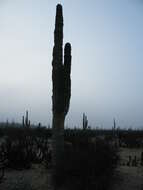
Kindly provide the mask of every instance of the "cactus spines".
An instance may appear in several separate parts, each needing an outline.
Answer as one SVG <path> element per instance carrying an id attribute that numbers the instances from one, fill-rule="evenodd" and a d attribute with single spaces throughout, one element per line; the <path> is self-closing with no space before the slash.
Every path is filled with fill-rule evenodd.
<path id="1" fill-rule="evenodd" d="M 56 18 L 55 22 L 54 39 L 53 57 L 52 64 L 52 75 L 53 89 L 52 104 L 53 118 L 52 122 L 53 136 L 53 153 L 52 157 L 53 161 L 53 166 L 58 167 L 59 167 L 63 153 L 64 149 L 64 123 L 66 115 L 68 111 L 69 107 L 71 92 L 71 81 L 70 77 L 71 69 L 71 47 L 70 43 L 66 43 L 64 49 L 64 63 L 63 60 L 63 20 L 62 5 L 58 4 L 56 8 Z"/>
<path id="2" fill-rule="evenodd" d="M 88 125 L 88 124 L 87 115 L 86 117 L 85 113 L 83 113 L 83 130 L 87 129 Z"/>

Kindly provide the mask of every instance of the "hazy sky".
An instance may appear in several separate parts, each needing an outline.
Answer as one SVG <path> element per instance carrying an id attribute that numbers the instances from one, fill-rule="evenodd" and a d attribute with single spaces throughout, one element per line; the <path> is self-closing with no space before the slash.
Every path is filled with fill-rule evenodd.
<path id="1" fill-rule="evenodd" d="M 65 124 L 71 127 L 75 125 L 81 125 L 82 115 L 83 111 L 87 114 L 90 126 L 111 127 L 113 122 L 113 118 L 115 117 L 118 125 L 122 127 L 128 126 L 132 126 L 136 127 L 143 126 L 143 23 L 143 0 L 90 0 L 86 1 L 80 0 L 0 0 L 0 96 L 0 121 L 4 121 L 8 118 L 11 122 L 12 118 L 19 122 L 27 108 L 29 111 L 31 122 L 36 123 L 41 122 L 46 125 L 51 122 L 52 113 L 51 108 L 52 107 L 51 100 L 52 93 L 51 70 L 52 53 L 53 43 L 53 35 L 55 18 L 56 4 L 60 2 L 63 6 L 64 22 L 64 42 L 71 42 L 72 46 L 72 92 L 70 108 Z"/>

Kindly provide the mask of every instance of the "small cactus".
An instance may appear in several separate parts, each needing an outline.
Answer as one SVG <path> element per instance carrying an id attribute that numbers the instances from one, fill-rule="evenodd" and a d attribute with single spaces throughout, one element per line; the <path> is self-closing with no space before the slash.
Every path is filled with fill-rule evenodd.
<path id="1" fill-rule="evenodd" d="M 116 122 L 114 117 L 113 124 L 113 129 L 116 130 Z"/>
<path id="2" fill-rule="evenodd" d="M 25 125 L 24 116 L 22 116 L 22 125 L 24 128 Z"/>
<path id="3" fill-rule="evenodd" d="M 83 130 L 86 130 L 88 128 L 88 124 L 87 115 L 86 117 L 85 113 L 83 113 Z"/>
<path id="4" fill-rule="evenodd" d="M 28 117 L 28 111 L 26 111 L 26 117 L 22 116 L 22 123 L 23 127 L 26 126 L 26 127 L 30 127 L 30 121 Z"/>

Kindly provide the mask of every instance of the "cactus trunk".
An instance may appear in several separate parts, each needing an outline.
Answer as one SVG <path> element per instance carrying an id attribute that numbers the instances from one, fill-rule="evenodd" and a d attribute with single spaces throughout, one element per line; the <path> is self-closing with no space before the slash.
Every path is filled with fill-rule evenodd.
<path id="1" fill-rule="evenodd" d="M 56 114 L 54 115 L 53 116 L 53 151 L 52 158 L 53 158 L 52 160 L 55 168 L 58 169 L 60 167 L 60 163 L 62 159 L 62 157 L 64 150 L 64 126 L 65 116 L 63 115 L 59 115 L 61 114 L 57 115 Z"/>

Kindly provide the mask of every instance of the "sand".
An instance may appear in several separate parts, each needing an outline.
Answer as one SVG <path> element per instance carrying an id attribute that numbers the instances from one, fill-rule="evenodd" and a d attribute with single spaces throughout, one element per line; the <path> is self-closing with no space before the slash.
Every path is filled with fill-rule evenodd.
<path id="1" fill-rule="evenodd" d="M 140 165 L 140 157 L 142 149 L 133 149 L 123 148 L 121 149 L 120 150 L 120 155 L 121 159 L 115 172 L 112 185 L 111 190 L 143 190 L 143 166 Z M 33 164 L 31 169 L 29 170 L 20 170 L 22 171 L 14 170 L 6 170 L 5 172 L 5 176 L 1 184 L 0 185 L 0 190 L 51 190 L 53 189 L 48 186 L 48 179 L 47 179 L 50 172 L 48 172 L 47 168 L 46 170 L 43 164 Z M 137 167 L 133 166 L 127 166 L 126 164 L 128 161 L 128 157 L 130 154 L 133 158 L 136 154 L 138 162 L 138 166 Z M 62 190 L 64 190 L 63 187 Z"/>
<path id="2" fill-rule="evenodd" d="M 20 170 L 22 171 L 14 170 L 6 170 L 5 172 L 5 176 L 1 184 L 0 185 L 0 190 L 47 190 L 47 171 L 44 167 L 44 166 L 40 164 L 36 164 L 31 166 L 33 167 L 29 170 Z"/>
<path id="3" fill-rule="evenodd" d="M 113 184 L 112 190 L 143 190 L 143 166 L 140 165 L 140 157 L 142 149 L 132 149 L 124 148 L 120 150 L 120 153 L 121 161 L 117 168 L 115 172 L 115 176 Z M 131 155 L 132 157 L 137 156 L 138 165 L 137 167 L 133 166 L 127 166 L 126 164 L 128 160 L 128 156 Z M 124 164 L 126 165 L 123 165 Z"/>

